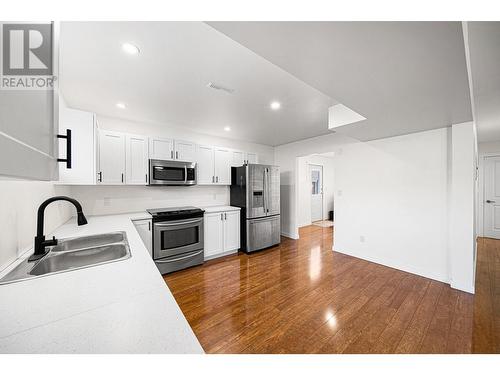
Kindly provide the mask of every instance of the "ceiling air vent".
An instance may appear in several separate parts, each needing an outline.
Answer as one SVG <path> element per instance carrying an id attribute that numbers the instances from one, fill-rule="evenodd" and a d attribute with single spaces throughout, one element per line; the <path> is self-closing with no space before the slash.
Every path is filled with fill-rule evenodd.
<path id="1" fill-rule="evenodd" d="M 225 87 L 221 85 L 217 84 L 213 82 L 209 82 L 207 85 L 207 87 L 217 90 L 226 92 L 226 93 L 230 94 L 234 93 L 235 90 L 230 88 Z"/>

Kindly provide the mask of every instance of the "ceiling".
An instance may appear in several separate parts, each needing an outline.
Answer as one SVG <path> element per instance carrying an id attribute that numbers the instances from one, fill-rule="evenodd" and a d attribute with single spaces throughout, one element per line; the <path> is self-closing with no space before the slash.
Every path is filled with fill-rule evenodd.
<path id="1" fill-rule="evenodd" d="M 478 130 L 478 138 L 479 142 L 492 141 L 500 141 L 500 22 L 468 22 L 468 31 L 469 49 L 473 90 L 474 94 L 475 116 L 475 120 Z"/>
<path id="2" fill-rule="evenodd" d="M 60 41 L 60 87 L 67 104 L 72 107 L 90 111 L 103 115 L 137 121 L 153 123 L 163 126 L 167 124 L 179 125 L 202 133 L 255 142 L 273 146 L 320 135 L 328 134 L 328 108 L 337 102 L 328 95 L 317 90 L 206 24 L 201 22 L 65 22 L 61 24 Z M 139 55 L 128 55 L 120 48 L 124 42 L 131 42 L 140 48 Z M 206 87 L 209 81 L 235 90 L 232 94 Z M 281 109 L 274 111 L 269 108 L 272 101 L 280 101 Z M 126 109 L 116 107 L 117 102 L 126 103 Z M 232 131 L 223 131 L 227 125 Z"/>
<path id="3" fill-rule="evenodd" d="M 337 132 L 363 141 L 444 127 L 472 120 L 472 116 L 462 26 L 460 22 L 209 22 L 208 24 L 300 79 L 367 118 L 363 121 L 335 128 Z"/>

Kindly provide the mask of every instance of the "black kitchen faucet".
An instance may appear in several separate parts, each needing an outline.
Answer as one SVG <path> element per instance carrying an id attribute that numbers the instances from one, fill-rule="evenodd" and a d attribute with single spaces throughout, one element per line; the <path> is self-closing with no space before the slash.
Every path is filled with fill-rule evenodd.
<path id="1" fill-rule="evenodd" d="M 44 256 L 49 252 L 46 249 L 47 246 L 53 246 L 57 245 L 58 241 L 53 237 L 52 239 L 46 240 L 43 233 L 44 229 L 44 215 L 45 209 L 50 203 L 61 200 L 70 202 L 74 205 L 77 211 L 77 222 L 79 226 L 87 224 L 86 218 L 83 212 L 81 204 L 76 200 L 72 198 L 65 196 L 57 196 L 50 198 L 43 202 L 38 209 L 37 220 L 37 234 L 35 238 L 34 245 L 34 253 L 30 256 L 29 261 L 36 261 Z"/>

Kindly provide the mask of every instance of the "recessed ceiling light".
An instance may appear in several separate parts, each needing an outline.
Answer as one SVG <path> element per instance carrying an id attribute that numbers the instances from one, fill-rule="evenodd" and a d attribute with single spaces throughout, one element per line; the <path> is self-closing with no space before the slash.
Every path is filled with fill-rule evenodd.
<path id="1" fill-rule="evenodd" d="M 270 107 L 271 109 L 276 110 L 280 109 L 281 105 L 280 102 L 274 101 L 272 103 L 271 101 Z"/>
<path id="2" fill-rule="evenodd" d="M 138 47 L 130 43 L 123 43 L 122 46 L 123 51 L 124 51 L 129 54 L 134 55 L 138 54 L 140 51 Z"/>
<path id="3" fill-rule="evenodd" d="M 126 107 L 127 106 L 123 103 L 120 102 L 116 104 L 116 108 L 117 107 L 121 109 L 125 109 Z"/>
<path id="4" fill-rule="evenodd" d="M 224 129 L 224 130 L 228 132 L 232 129 L 228 126 L 225 126 Z"/>

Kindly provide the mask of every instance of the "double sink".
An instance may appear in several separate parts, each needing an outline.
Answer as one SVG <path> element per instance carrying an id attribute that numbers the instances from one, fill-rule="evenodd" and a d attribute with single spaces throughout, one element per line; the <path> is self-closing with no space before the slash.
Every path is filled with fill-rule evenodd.
<path id="1" fill-rule="evenodd" d="M 130 250 L 125 232 L 113 232 L 104 234 L 64 239 L 59 240 L 58 244 L 50 249 L 49 253 L 39 260 L 34 262 L 30 262 L 26 259 L 2 278 L 0 280 L 0 284 L 9 283 L 22 280 L 75 270 L 127 259 L 131 257 Z"/>

